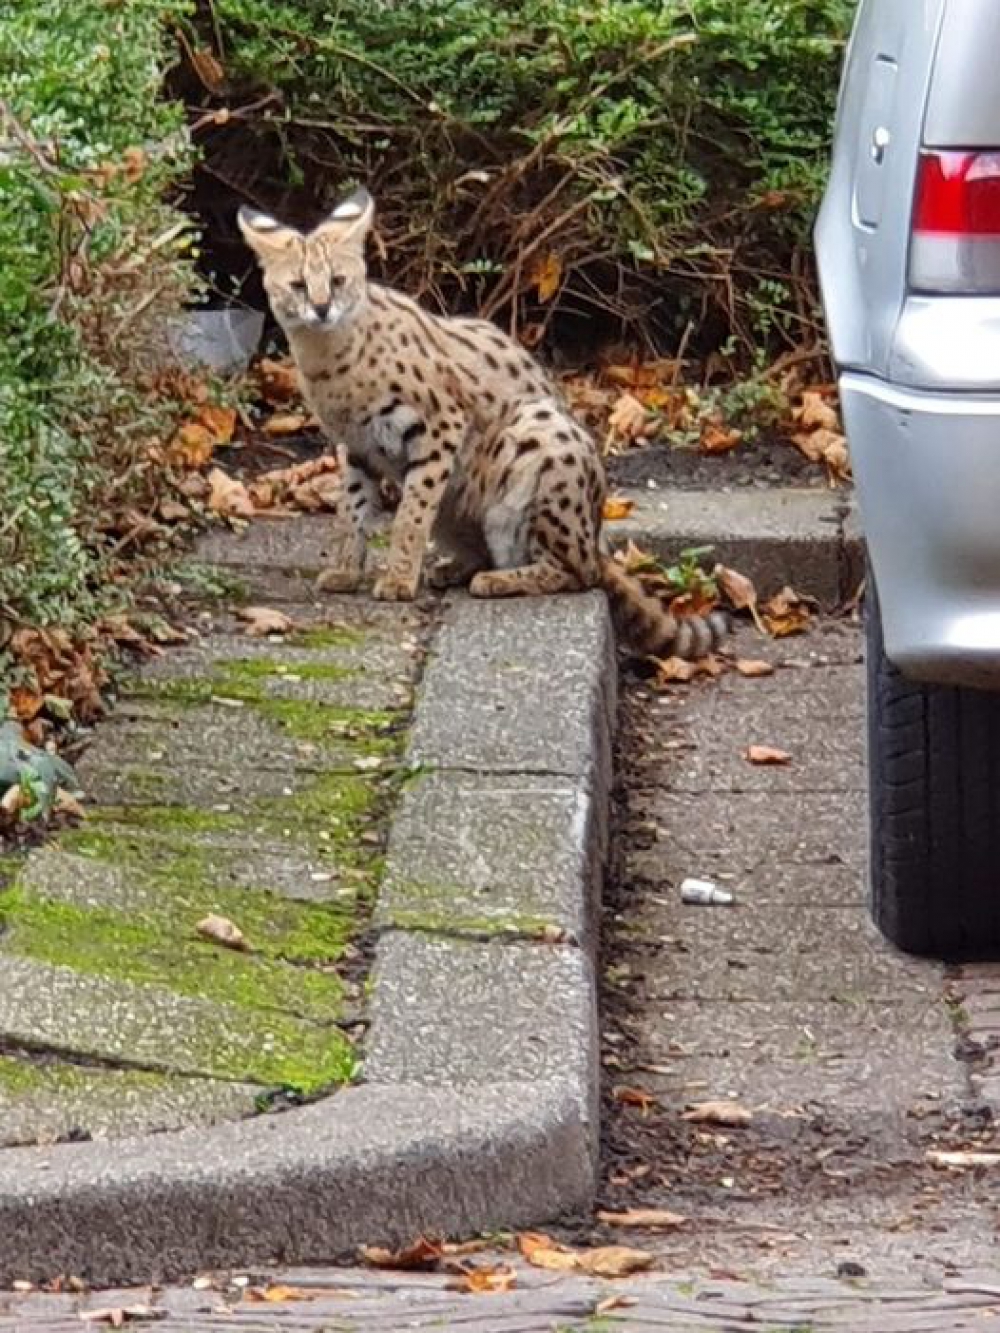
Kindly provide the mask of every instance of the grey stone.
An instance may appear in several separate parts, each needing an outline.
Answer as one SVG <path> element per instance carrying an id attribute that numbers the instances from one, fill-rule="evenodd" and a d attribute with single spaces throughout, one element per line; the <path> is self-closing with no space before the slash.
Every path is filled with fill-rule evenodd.
<path id="1" fill-rule="evenodd" d="M 534 1083 L 562 1079 L 575 1090 L 585 1121 L 597 1134 L 596 1015 L 591 961 L 573 947 L 518 942 L 484 942 L 427 936 L 416 932 L 392 932 L 381 940 L 374 972 L 370 1032 L 363 1074 L 369 1083 L 398 1085 L 413 1083 L 462 1089 L 497 1081 Z"/>
<path id="2" fill-rule="evenodd" d="M 613 638 L 604 594 L 588 593 L 551 597 L 478 602 L 464 596 L 453 601 L 426 668 L 411 738 L 411 753 L 416 761 L 433 767 L 483 773 L 546 773 L 580 779 L 599 785 L 607 780 L 611 723 L 615 702 L 615 669 Z"/>
<path id="3" fill-rule="evenodd" d="M 288 1260 L 313 1264 L 351 1255 L 361 1242 L 400 1245 L 422 1232 L 472 1234 L 502 1226 L 524 1226 L 588 1204 L 595 1188 L 590 1125 L 582 1122 L 578 1095 L 560 1083 L 485 1084 L 462 1096 L 452 1088 L 360 1087 L 307 1107 L 229 1125 L 102 1143 L 11 1149 L 0 1155 L 0 1281 L 50 1278 L 54 1272 L 72 1272 L 96 1284 L 154 1281 L 212 1269 Z"/>
<path id="4" fill-rule="evenodd" d="M 54 1142 L 70 1135 L 97 1138 L 115 1138 L 209 1124 L 253 1114 L 260 1087 L 208 1078 L 189 1078 L 138 1071 L 73 1065 L 52 1060 L 41 1062 L 0 1055 L 0 1147 Z"/>
<path id="5" fill-rule="evenodd" d="M 0 988 L 0 1045 L 49 1050 L 132 1067 L 197 1076 L 222 1077 L 248 1082 L 268 1082 L 260 1070 L 273 1066 L 275 1053 L 292 1033 L 299 1044 L 294 1054 L 304 1060 L 310 1048 L 319 1053 L 327 1039 L 322 1028 L 284 1015 L 271 1018 L 260 1013 L 177 994 L 160 987 L 136 985 L 96 975 L 79 974 L 71 968 L 25 959 L 6 951 L 0 954 L 3 982 Z"/>
<path id="6" fill-rule="evenodd" d="M 713 546 L 711 559 L 736 569 L 752 578 L 762 596 L 768 596 L 790 582 L 798 592 L 812 595 L 831 607 L 843 599 L 841 525 L 846 503 L 840 493 L 803 489 L 735 491 L 654 491 L 625 488 L 622 493 L 636 506 L 628 518 L 605 525 L 605 531 L 612 547 L 624 547 L 630 540 L 664 560 L 673 561 L 686 547 Z"/>
<path id="7" fill-rule="evenodd" d="M 254 522 L 238 533 L 221 529 L 212 531 L 198 542 L 195 553 L 197 559 L 206 564 L 251 571 L 262 570 L 302 575 L 312 578 L 328 563 L 334 534 L 334 523 L 330 517 L 302 516 L 291 522 Z M 309 601 L 308 584 L 302 584 L 300 592 Z"/>
<path id="8" fill-rule="evenodd" d="M 538 935 L 548 924 L 578 942 L 595 935 L 600 883 L 599 818 L 591 792 L 567 779 L 440 772 L 417 776 L 404 791 L 393 820 L 386 870 L 376 910 L 377 925 L 488 935 L 497 931 Z"/>

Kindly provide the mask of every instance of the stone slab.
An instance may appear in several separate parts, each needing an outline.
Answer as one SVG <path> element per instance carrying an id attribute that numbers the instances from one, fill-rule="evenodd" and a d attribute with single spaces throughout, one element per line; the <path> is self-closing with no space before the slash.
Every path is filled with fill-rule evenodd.
<path id="1" fill-rule="evenodd" d="M 841 535 L 848 504 L 844 492 L 789 488 L 745 491 L 694 491 L 623 488 L 620 493 L 635 502 L 629 518 L 605 525 L 605 533 L 612 548 L 624 547 L 631 540 L 663 560 L 674 561 L 683 549 L 708 545 L 713 548 L 711 559 L 737 569 L 753 579 L 761 596 L 769 596 L 787 583 L 832 607 L 845 599 L 845 553 Z"/>
<path id="2" fill-rule="evenodd" d="M 171 1076 L 135 1070 L 109 1068 L 0 1056 L 0 1149 L 18 1145 L 51 1143 L 69 1138 L 117 1138 L 205 1125 L 253 1114 L 260 1087 L 215 1079 Z"/>
<path id="3" fill-rule="evenodd" d="M 275 1014 L 271 1020 L 267 1015 L 177 994 L 159 987 L 135 985 L 95 975 L 83 975 L 67 967 L 25 959 L 4 951 L 0 956 L 3 984 L 0 988 L 0 1045 L 51 1051 L 134 1068 L 204 1077 L 220 1077 L 267 1084 L 261 1069 L 274 1067 L 274 1055 L 291 1034 L 297 1039 L 300 1059 L 311 1047 L 318 1054 L 329 1040 L 320 1027 Z"/>
<path id="4" fill-rule="evenodd" d="M 594 593 L 485 602 L 458 595 L 452 600 L 425 670 L 411 738 L 411 753 L 416 761 L 431 767 L 482 773 L 554 774 L 594 783 L 607 777 L 609 761 L 609 740 L 615 702 L 615 667 L 613 635 L 604 594 Z"/>
<path id="5" fill-rule="evenodd" d="M 209 533 L 198 542 L 195 552 L 196 559 L 206 564 L 250 572 L 262 570 L 304 575 L 314 577 L 329 561 L 335 526 L 329 517 L 301 516 L 292 521 L 255 522 L 238 532 L 220 528 Z"/>
<path id="6" fill-rule="evenodd" d="M 593 795 L 581 785 L 559 778 L 482 775 L 443 771 L 417 775 L 405 790 L 394 815 L 386 869 L 375 914 L 376 925 L 488 936 L 497 932 L 538 936 L 548 926 L 577 942 L 595 937 L 601 869 L 597 854 L 599 816 Z"/>
<path id="7" fill-rule="evenodd" d="M 582 1123 L 578 1098 L 563 1084 L 487 1083 L 464 1097 L 447 1087 L 363 1086 L 303 1108 L 226 1125 L 112 1142 L 9 1149 L 0 1155 L 0 1284 L 15 1278 L 42 1281 L 57 1273 L 74 1273 L 93 1284 L 154 1282 L 215 1268 L 256 1266 L 290 1259 L 310 1264 L 351 1257 L 362 1242 L 401 1246 L 422 1232 L 472 1234 L 503 1224 L 519 1228 L 590 1203 L 594 1187 L 590 1126 Z"/>
<path id="8" fill-rule="evenodd" d="M 446 1085 L 457 1093 L 495 1080 L 538 1082 L 561 1080 L 573 1091 L 596 1141 L 598 1122 L 596 1065 L 592 1058 L 596 1045 L 596 1002 L 590 961 L 577 947 L 520 942 L 484 942 L 429 936 L 414 932 L 390 932 L 381 943 L 373 976 L 372 1031 L 364 1064 L 364 1078 L 371 1083 Z"/>

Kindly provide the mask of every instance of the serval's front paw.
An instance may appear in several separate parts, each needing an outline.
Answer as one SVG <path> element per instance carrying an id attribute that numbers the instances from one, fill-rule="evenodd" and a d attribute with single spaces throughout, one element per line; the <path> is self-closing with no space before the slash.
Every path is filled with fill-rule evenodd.
<path id="1" fill-rule="evenodd" d="M 415 599 L 419 587 L 420 575 L 419 569 L 413 572 L 401 572 L 390 569 L 378 578 L 374 587 L 374 596 L 378 599 L 388 601 L 411 601 Z"/>
<path id="2" fill-rule="evenodd" d="M 357 591 L 362 579 L 362 569 L 357 566 L 331 566 L 321 571 L 316 580 L 316 586 L 319 591 L 337 593 L 348 593 Z"/>

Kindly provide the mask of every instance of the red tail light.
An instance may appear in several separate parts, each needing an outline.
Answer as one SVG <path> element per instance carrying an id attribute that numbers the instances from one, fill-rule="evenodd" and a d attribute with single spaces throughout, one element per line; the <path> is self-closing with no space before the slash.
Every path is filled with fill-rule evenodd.
<path id="1" fill-rule="evenodd" d="M 972 294 L 1000 293 L 1000 150 L 996 151 L 938 151 L 921 153 L 916 187 L 911 255 L 911 283 L 917 289 Z"/>

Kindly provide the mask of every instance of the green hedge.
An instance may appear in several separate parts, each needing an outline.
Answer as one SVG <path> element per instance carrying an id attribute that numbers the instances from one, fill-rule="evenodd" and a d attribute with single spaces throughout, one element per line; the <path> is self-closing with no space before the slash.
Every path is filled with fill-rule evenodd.
<path id="1" fill-rule="evenodd" d="M 179 218 L 163 201 L 168 189 L 190 167 L 180 108 L 162 99 L 163 71 L 176 56 L 172 31 L 164 21 L 178 6 L 158 0 L 16 0 L 0 21 L 0 579 L 0 622 L 69 622 L 92 611 L 111 518 L 109 488 L 114 488 L 116 509 L 149 487 L 144 447 L 164 424 L 163 410 L 149 387 L 165 316 L 175 310 L 189 288 L 189 265 L 180 253 L 190 242 L 175 229 Z"/>
<path id="2" fill-rule="evenodd" d="M 389 275 L 450 305 L 461 299 L 507 319 L 515 299 L 525 319 L 539 319 L 549 308 L 643 318 L 674 342 L 693 333 L 704 347 L 796 344 L 816 334 L 805 248 L 825 169 L 839 69 L 854 0 L 515 0 L 502 6 L 467 0 L 356 4 L 345 0 L 213 0 L 193 41 L 212 46 L 228 79 L 227 98 L 234 105 L 270 89 L 281 101 L 206 137 L 207 152 L 260 203 L 287 204 L 290 183 L 323 204 L 351 179 L 366 179 L 379 199 Z M 544 311 L 531 298 L 547 259 L 563 288 Z M 261 148 L 240 160 L 235 142 L 253 125 Z"/>

